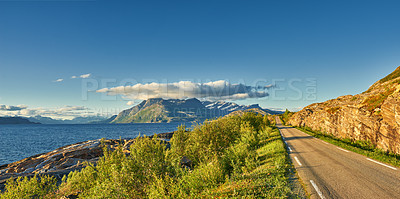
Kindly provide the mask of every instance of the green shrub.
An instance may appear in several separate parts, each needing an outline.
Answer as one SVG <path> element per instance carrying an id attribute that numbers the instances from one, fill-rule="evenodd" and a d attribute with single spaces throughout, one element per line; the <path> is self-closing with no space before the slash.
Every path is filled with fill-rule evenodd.
<path id="1" fill-rule="evenodd" d="M 286 124 L 289 120 L 290 118 L 294 113 L 295 112 L 290 112 L 287 108 L 286 111 L 282 114 L 279 116 L 283 124 L 286 125 Z"/>
<path id="2" fill-rule="evenodd" d="M 183 176 L 180 182 L 180 188 L 189 196 L 195 196 L 199 194 L 204 190 L 215 187 L 225 180 L 225 177 L 221 166 L 218 160 L 219 159 L 215 159 L 208 163 L 202 163 L 195 169 L 191 172 Z"/>
<path id="3" fill-rule="evenodd" d="M 130 147 L 130 155 L 126 156 L 120 147 L 113 151 L 104 148 L 104 156 L 101 158 L 96 166 L 89 165 L 80 172 L 76 171 L 69 174 L 68 179 L 60 187 L 60 194 L 62 195 L 79 193 L 79 197 L 88 198 L 129 198 L 144 197 L 146 194 L 145 185 L 150 183 L 154 180 L 153 176 L 163 175 L 168 167 L 165 160 L 165 145 L 155 137 L 152 140 L 146 137 L 137 139 Z"/>
<path id="4" fill-rule="evenodd" d="M 189 133 L 186 130 L 186 126 L 179 126 L 177 130 L 174 134 L 171 140 L 170 141 L 171 148 L 168 150 L 167 154 L 168 158 L 167 158 L 169 161 L 176 162 L 186 154 L 187 148 L 187 141 L 189 137 Z"/>
<path id="5" fill-rule="evenodd" d="M 41 175 L 39 177 L 36 175 L 30 178 L 28 177 L 19 177 L 16 179 L 12 178 L 6 181 L 5 190 L 0 196 L 1 199 L 30 198 L 50 198 L 52 193 L 53 194 L 57 187 L 56 185 L 57 181 L 54 177 L 45 175 Z"/>
<path id="6" fill-rule="evenodd" d="M 271 123 L 270 119 L 268 115 L 265 115 L 263 118 L 263 124 L 264 126 L 268 126 L 272 124 Z"/>
<path id="7" fill-rule="evenodd" d="M 186 151 L 185 155 L 191 159 L 195 165 L 205 161 L 215 156 L 221 156 L 224 150 L 230 146 L 239 137 L 240 131 L 240 122 L 239 117 L 235 116 L 223 118 L 213 121 L 207 121 L 202 125 L 198 125 L 191 131 L 188 139 L 186 145 Z"/>

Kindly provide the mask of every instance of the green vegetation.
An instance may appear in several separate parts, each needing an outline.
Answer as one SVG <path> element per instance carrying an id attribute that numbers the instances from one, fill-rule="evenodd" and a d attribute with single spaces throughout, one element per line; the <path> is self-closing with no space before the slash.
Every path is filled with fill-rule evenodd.
<path id="1" fill-rule="evenodd" d="M 43 176 L 40 181 L 36 178 L 11 180 L 7 183 L 5 192 L 0 194 L 0 198 L 58 198 L 71 195 L 81 198 L 217 198 L 279 198 L 296 197 L 296 194 L 292 193 L 288 182 L 289 170 L 292 166 L 278 130 L 274 125 L 274 120 L 272 116 L 264 116 L 251 113 L 245 113 L 241 116 L 232 116 L 204 122 L 204 124 L 194 126 L 190 132 L 183 126 L 179 127 L 170 142 L 170 148 L 166 147 L 166 143 L 158 140 L 156 136 L 152 139 L 145 137 L 138 138 L 130 147 L 129 153 L 120 147 L 113 151 L 104 148 L 104 156 L 94 165 L 89 165 L 80 171 L 76 171 L 63 178 L 62 183 L 58 186 L 53 178 Z M 39 189 L 44 191 L 38 193 Z"/>
<path id="2" fill-rule="evenodd" d="M 373 159 L 390 164 L 394 166 L 400 167 L 400 155 L 383 151 L 383 150 L 377 148 L 369 141 L 356 140 L 356 141 L 352 140 L 348 138 L 338 138 L 332 135 L 318 131 L 313 130 L 308 127 L 295 127 L 298 129 L 308 134 L 325 141 L 348 150 L 355 152 Z"/>
<path id="3" fill-rule="evenodd" d="M 155 104 L 148 107 L 135 114 L 130 117 L 126 118 L 126 121 L 133 121 L 136 123 L 156 122 L 168 122 L 169 120 L 167 114 L 166 114 L 164 109 L 161 105 L 157 104 Z"/>
<path id="4" fill-rule="evenodd" d="M 383 78 L 384 79 L 379 80 L 380 83 L 383 83 L 394 79 L 398 77 L 400 77 L 400 67 L 397 68 L 397 69 L 390 74 Z"/>
<path id="5" fill-rule="evenodd" d="M 287 108 L 286 110 L 283 114 L 279 115 L 280 118 L 283 124 L 286 125 L 291 116 L 295 113 L 294 112 L 290 112 Z"/>
<path id="6" fill-rule="evenodd" d="M 394 87 L 390 88 L 386 88 L 385 92 L 380 93 L 375 95 L 369 96 L 364 102 L 365 106 L 366 104 L 366 109 L 371 112 L 375 112 L 373 111 L 377 108 L 380 108 L 381 106 L 388 97 L 388 96 L 394 92 L 396 88 Z"/>
<path id="7" fill-rule="evenodd" d="M 19 177 L 16 179 L 12 179 L 7 180 L 6 185 L 6 190 L 0 196 L 1 199 L 5 199 L 26 198 L 41 198 L 55 196 L 51 194 L 54 193 L 57 187 L 55 178 L 43 175 L 39 177 L 36 175 L 30 178 L 26 177 Z"/>

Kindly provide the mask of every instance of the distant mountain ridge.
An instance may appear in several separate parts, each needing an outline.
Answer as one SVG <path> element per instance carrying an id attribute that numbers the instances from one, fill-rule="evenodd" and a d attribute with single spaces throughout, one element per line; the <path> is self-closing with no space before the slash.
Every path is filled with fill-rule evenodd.
<path id="1" fill-rule="evenodd" d="M 185 99 L 173 99 L 151 98 L 143 101 L 139 104 L 129 109 L 120 112 L 111 123 L 151 123 L 174 122 L 180 122 L 201 121 L 208 119 L 224 116 L 235 111 L 241 111 L 251 109 L 258 109 L 270 114 L 276 114 L 277 112 L 266 109 L 262 109 L 258 104 L 248 105 L 241 105 L 231 102 L 218 101 L 214 102 L 208 101 L 201 101 L 195 98 Z"/>
<path id="2" fill-rule="evenodd" d="M 0 117 L 0 124 L 41 124 L 37 122 L 32 122 L 25 118 L 19 117 Z"/>
<path id="3" fill-rule="evenodd" d="M 100 121 L 104 121 L 108 119 L 107 118 L 102 116 L 93 116 L 81 117 L 77 117 L 73 119 L 69 120 L 65 120 L 55 119 L 49 117 L 45 117 L 37 115 L 32 117 L 26 118 L 27 119 L 32 122 L 44 124 L 80 124 L 99 123 L 104 123 Z"/>

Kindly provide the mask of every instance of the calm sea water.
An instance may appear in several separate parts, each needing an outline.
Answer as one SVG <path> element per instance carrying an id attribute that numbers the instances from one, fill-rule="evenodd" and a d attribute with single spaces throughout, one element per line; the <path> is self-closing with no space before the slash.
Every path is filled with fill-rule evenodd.
<path id="1" fill-rule="evenodd" d="M 139 135 L 152 135 L 155 133 L 162 133 L 174 131 L 182 123 L 153 123 L 149 124 L 117 124 L 119 125 L 103 124 L 55 125 L 45 125 L 41 124 L 37 125 L 0 125 L 0 165 L 9 163 L 38 154 L 51 151 L 57 148 L 67 145 L 83 141 L 104 138 L 110 139 L 127 138 L 134 138 Z M 190 126 L 190 124 L 185 125 Z"/>

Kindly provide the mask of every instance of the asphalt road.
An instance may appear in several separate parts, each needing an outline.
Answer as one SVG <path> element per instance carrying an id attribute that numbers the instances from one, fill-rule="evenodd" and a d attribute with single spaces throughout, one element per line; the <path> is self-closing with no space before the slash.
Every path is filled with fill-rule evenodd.
<path id="1" fill-rule="evenodd" d="M 277 120 L 277 125 L 287 146 L 288 151 L 290 156 L 302 182 L 306 185 L 306 191 L 310 194 L 310 198 L 352 198 L 356 199 L 369 198 L 377 199 L 400 198 L 400 169 L 380 162 L 369 159 L 364 156 L 338 147 L 329 143 L 323 141 L 294 128 L 283 126 L 278 117 Z"/>

